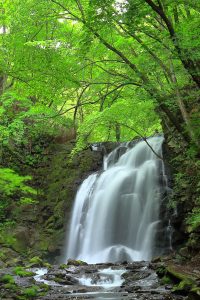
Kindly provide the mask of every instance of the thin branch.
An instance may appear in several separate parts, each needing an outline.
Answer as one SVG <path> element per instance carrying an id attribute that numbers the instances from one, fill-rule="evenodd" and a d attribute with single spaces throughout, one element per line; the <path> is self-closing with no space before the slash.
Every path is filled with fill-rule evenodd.
<path id="1" fill-rule="evenodd" d="M 69 109 L 66 110 L 60 113 L 56 114 L 52 116 L 48 116 L 38 117 L 38 119 L 49 119 L 57 117 L 63 115 L 68 112 L 81 106 L 95 104 L 99 102 L 101 98 L 102 97 L 98 98 L 98 99 L 94 101 L 90 101 L 82 103 L 79 103 L 79 104 L 69 108 Z M 127 82 L 129 83 L 123 83 L 113 89 L 104 95 L 103 97 L 106 97 L 111 94 L 115 91 L 127 85 L 135 85 L 135 83 Z"/>
<path id="2" fill-rule="evenodd" d="M 93 27 L 92 27 L 84 20 L 75 15 L 68 9 L 60 3 L 55 0 L 50 0 L 54 3 L 60 6 L 72 16 L 78 19 L 76 20 L 82 23 L 82 24 L 86 26 L 86 27 L 103 45 L 114 53 L 124 61 L 142 80 L 144 83 L 148 81 L 146 75 L 139 71 L 139 70 L 135 64 L 130 61 L 124 53 L 116 48 L 108 42 L 96 31 L 95 31 Z"/>
<path id="3" fill-rule="evenodd" d="M 84 94 L 90 85 L 89 84 L 85 86 L 78 97 L 77 104 L 74 111 L 74 118 L 73 116 L 74 122 L 74 127 L 76 127 L 76 117 L 78 110 L 79 107 L 81 103 L 81 99 Z"/>
<path id="4" fill-rule="evenodd" d="M 124 61 L 116 60 L 108 60 L 104 59 L 106 60 L 92 61 L 89 63 L 85 65 L 79 69 L 78 70 L 77 72 L 81 71 L 87 67 L 95 64 L 100 63 L 111 62 L 120 63 L 124 64 Z M 91 61 L 88 59 L 87 59 L 87 60 Z"/>
<path id="5" fill-rule="evenodd" d="M 174 39 L 175 35 L 175 32 L 173 27 L 170 21 L 164 12 L 162 7 L 158 6 L 151 0 L 145 0 L 146 3 L 160 16 L 165 23 L 167 27 L 169 32 L 172 39 Z"/>
<path id="6" fill-rule="evenodd" d="M 164 41 L 159 38 L 157 37 L 159 36 L 155 36 L 148 32 L 144 30 L 143 31 L 139 31 L 155 41 L 159 43 L 166 49 L 169 51 L 171 51 L 170 47 L 164 43 L 162 42 Z"/>
<path id="7" fill-rule="evenodd" d="M 82 22 L 84 21 L 73 13 L 67 8 L 62 4 L 59 2 L 55 0 L 49 0 L 59 6 L 65 11 L 72 16 L 77 20 L 81 22 Z"/>
<path id="8" fill-rule="evenodd" d="M 101 69 L 105 72 L 113 76 L 125 78 L 124 79 L 132 80 L 131 79 L 128 75 L 116 72 L 111 72 L 113 71 L 108 70 L 101 66 L 97 64 L 96 66 Z"/>
<path id="9" fill-rule="evenodd" d="M 132 130 L 138 135 L 142 138 L 142 139 L 148 146 L 152 151 L 159 159 L 163 160 L 163 157 L 162 157 L 157 153 L 155 151 L 149 143 L 146 137 L 145 137 L 140 133 L 132 127 L 127 125 L 127 124 L 120 123 L 120 125 L 121 125 L 128 128 Z"/>
<path id="10" fill-rule="evenodd" d="M 118 84 L 122 81 L 116 82 L 94 82 L 80 81 L 80 83 L 88 85 L 113 85 Z M 142 84 L 138 82 L 129 81 L 131 82 L 122 83 L 122 85 L 134 85 L 140 87 L 142 86 Z"/>
<path id="11" fill-rule="evenodd" d="M 79 10 L 80 10 L 82 17 L 83 20 L 85 20 L 85 16 L 82 4 L 81 4 L 80 0 L 75 0 L 75 1 L 77 4 Z"/>
<path id="12" fill-rule="evenodd" d="M 44 25 L 42 25 L 39 29 L 30 39 L 32 42 L 36 36 L 40 33 L 43 28 Z"/>
<path id="13" fill-rule="evenodd" d="M 170 75 L 170 71 L 169 69 L 155 53 L 142 41 L 144 40 L 142 40 L 135 34 L 131 32 L 125 28 L 118 22 L 117 21 L 117 25 L 120 26 L 120 27 L 123 31 L 134 39 L 148 52 L 161 67 L 166 73 L 166 75 L 167 73 L 169 77 Z"/>

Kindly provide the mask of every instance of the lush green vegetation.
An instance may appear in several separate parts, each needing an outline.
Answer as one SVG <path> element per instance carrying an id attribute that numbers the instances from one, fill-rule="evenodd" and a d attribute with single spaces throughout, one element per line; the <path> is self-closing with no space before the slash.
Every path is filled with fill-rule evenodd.
<path id="1" fill-rule="evenodd" d="M 35 188 L 28 186 L 29 174 L 18 165 L 34 166 L 40 159 L 43 148 L 41 141 L 45 138 L 50 140 L 59 139 L 63 142 L 76 137 L 77 143 L 74 152 L 83 148 L 91 142 L 129 140 L 136 136 L 145 137 L 164 130 L 170 138 L 172 146 L 176 145 L 177 151 L 183 155 L 183 160 L 188 159 L 198 170 L 199 166 L 195 161 L 199 154 L 200 122 L 199 114 L 200 62 L 200 29 L 199 25 L 200 5 L 199 0 L 89 0 L 0 0 L 0 176 L 0 219 L 5 223 L 7 210 L 12 201 L 16 201 L 19 205 L 35 203 L 37 199 Z M 195 209 L 188 219 L 189 228 L 196 228 L 199 223 L 199 199 Z M 16 164 L 6 157 L 15 157 Z"/>
<path id="2" fill-rule="evenodd" d="M 2 1 L 1 20 L 1 110 L 2 122 L 1 138 L 2 143 L 15 144 L 22 143 L 31 146 L 31 141 L 35 136 L 47 133 L 51 134 L 66 127 L 73 127 L 87 141 L 114 139 L 115 135 L 117 139 L 129 139 L 137 134 L 125 126 L 131 126 L 142 135 L 150 135 L 155 129 L 160 130 L 160 123 L 159 118 L 168 120 L 177 130 L 186 141 L 192 139 L 197 142 L 197 107 L 199 80 L 199 28 L 198 24 L 199 12 L 199 5 L 196 0 L 189 4 L 185 1 L 146 1 L 142 0 L 132 1 L 70 1 L 19 1 Z"/>

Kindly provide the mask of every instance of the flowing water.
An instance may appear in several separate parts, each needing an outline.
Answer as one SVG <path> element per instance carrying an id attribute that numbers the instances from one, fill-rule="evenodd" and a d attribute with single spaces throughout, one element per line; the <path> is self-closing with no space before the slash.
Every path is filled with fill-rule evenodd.
<path id="1" fill-rule="evenodd" d="M 145 141 L 141 141 L 133 145 L 133 143 L 123 143 L 106 157 L 104 159 L 104 171 L 99 174 L 97 173 L 90 175 L 82 184 L 77 194 L 74 205 L 65 259 L 71 258 L 85 261 L 88 263 L 94 263 L 150 260 L 154 254 L 154 244 L 157 228 L 159 225 L 159 210 L 163 185 L 165 178 L 163 161 L 157 156 L 162 156 L 162 149 L 163 137 L 157 136 L 158 137 L 148 138 L 148 142 L 158 155 L 155 154 Z"/>
<path id="2" fill-rule="evenodd" d="M 108 269 L 99 270 L 98 273 L 98 278 L 97 280 L 87 275 L 86 277 L 86 275 L 80 278 L 79 281 L 81 285 L 90 286 L 99 286 L 104 288 L 105 289 L 110 289 L 121 286 L 123 282 L 121 275 L 125 273 L 125 270 L 123 269 L 116 269 L 106 268 Z"/>

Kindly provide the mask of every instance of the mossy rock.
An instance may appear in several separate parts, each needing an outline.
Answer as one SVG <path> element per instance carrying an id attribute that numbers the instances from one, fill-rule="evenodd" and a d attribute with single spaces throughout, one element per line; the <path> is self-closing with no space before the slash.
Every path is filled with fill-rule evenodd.
<path id="1" fill-rule="evenodd" d="M 163 266 L 161 265 L 157 267 L 156 270 L 155 270 L 159 278 L 160 277 L 161 278 L 165 276 L 167 272 L 166 268 L 163 264 Z"/>
<path id="2" fill-rule="evenodd" d="M 192 289 L 191 290 L 188 296 L 188 300 L 199 300 L 200 298 L 200 287 L 196 287 Z"/>
<path id="3" fill-rule="evenodd" d="M 51 267 L 51 263 L 50 265 L 49 263 L 44 261 L 38 256 L 33 256 L 35 257 L 32 257 L 26 265 L 27 268 L 35 268 L 39 267 L 37 268 L 44 267 L 49 268 Z"/>
<path id="4" fill-rule="evenodd" d="M 55 222 L 55 218 L 54 215 L 53 215 L 49 217 L 45 223 L 45 227 L 49 230 L 49 228 L 53 227 Z"/>
<path id="5" fill-rule="evenodd" d="M 4 274 L 6 275 L 2 275 L 0 278 L 0 283 L 14 284 L 15 282 L 15 281 L 12 275 L 8 274 Z"/>
<path id="6" fill-rule="evenodd" d="M 65 284 L 66 282 L 66 280 L 62 278 L 58 277 L 55 277 L 54 280 L 55 282 L 61 284 Z"/>
<path id="7" fill-rule="evenodd" d="M 11 267 L 18 266 L 23 264 L 22 259 L 19 257 L 15 258 L 12 258 L 7 261 L 6 266 L 7 267 Z"/>
<path id="8" fill-rule="evenodd" d="M 183 247 L 179 250 L 179 254 L 183 257 L 186 258 L 190 258 L 191 256 L 189 252 L 188 247 Z"/>
<path id="9" fill-rule="evenodd" d="M 29 261 L 29 262 L 28 266 L 31 267 L 42 267 L 44 265 L 43 261 L 40 257 L 36 256 L 34 257 L 32 257 Z"/>
<path id="10" fill-rule="evenodd" d="M 180 281 L 190 282 L 191 284 L 195 284 L 196 279 L 193 275 L 184 273 L 184 272 L 177 270 L 178 269 L 172 266 L 167 266 L 167 268 L 166 269 L 168 274 L 174 279 Z"/>
<path id="11" fill-rule="evenodd" d="M 166 268 L 167 272 L 167 273 L 173 281 L 177 283 L 172 290 L 176 293 L 183 295 L 190 295 L 188 294 L 195 295 L 195 293 L 198 297 L 197 298 L 198 300 L 199 294 L 198 296 L 199 290 L 198 283 L 198 279 L 195 274 L 193 274 L 185 272 L 185 271 L 184 267 L 176 266 L 169 266 Z"/>
<path id="12" fill-rule="evenodd" d="M 44 283 L 40 283 L 42 284 L 39 284 L 39 288 L 44 292 L 46 292 L 50 290 L 50 286 Z"/>
<path id="13" fill-rule="evenodd" d="M 15 284 L 11 283 L 8 283 L 4 285 L 4 288 L 13 292 L 18 292 L 19 291 L 19 287 Z"/>
<path id="14" fill-rule="evenodd" d="M 46 286 L 42 285 L 38 286 L 34 285 L 26 288 L 22 288 L 18 291 L 18 295 L 16 295 L 14 299 L 21 300 L 25 300 L 38 298 L 38 296 L 44 296 L 48 290 Z"/>
<path id="15" fill-rule="evenodd" d="M 27 288 L 23 289 L 22 294 L 24 296 L 28 299 L 32 299 L 38 295 L 38 293 L 39 287 L 35 286 L 34 286 Z"/>
<path id="16" fill-rule="evenodd" d="M 191 292 L 193 292 L 200 296 L 200 287 L 196 287 L 192 289 Z"/>
<path id="17" fill-rule="evenodd" d="M 15 267 L 13 271 L 15 274 L 21 277 L 31 277 L 35 275 L 35 273 L 33 272 L 27 271 L 24 267 L 18 266 L 19 267 Z"/>
<path id="18" fill-rule="evenodd" d="M 4 262 L 6 261 L 7 257 L 4 252 L 0 251 L 0 260 Z"/>
<path id="19" fill-rule="evenodd" d="M 14 263 L 18 261 L 19 262 L 21 260 L 19 256 L 19 253 L 12 249 L 8 246 L 9 247 L 2 247 L 1 249 L 1 253 L 0 251 L 2 259 L 0 258 L 3 262 L 10 265 L 11 260 Z"/>
<path id="20" fill-rule="evenodd" d="M 61 264 L 59 267 L 59 269 L 64 270 L 68 268 L 69 266 L 66 264 Z"/>
<path id="21" fill-rule="evenodd" d="M 80 260 L 75 260 L 69 259 L 67 262 L 68 265 L 78 266 L 89 265 L 85 262 Z"/>
<path id="22" fill-rule="evenodd" d="M 49 241 L 47 237 L 44 238 L 44 236 L 40 241 L 38 245 L 38 248 L 42 251 L 44 251 L 48 252 L 48 249 L 50 241 Z"/>
<path id="23" fill-rule="evenodd" d="M 182 280 L 181 282 L 173 287 L 173 292 L 183 295 L 188 295 L 189 291 L 190 293 L 191 287 L 191 283 L 190 281 L 186 281 Z"/>
<path id="24" fill-rule="evenodd" d="M 30 237 L 29 228 L 28 230 L 27 226 L 19 226 L 14 230 L 13 235 L 12 249 L 20 253 L 25 252 L 30 245 Z"/>
<path id="25" fill-rule="evenodd" d="M 164 285 L 171 284 L 172 282 L 171 278 L 168 276 L 166 275 L 161 278 L 161 283 Z"/>

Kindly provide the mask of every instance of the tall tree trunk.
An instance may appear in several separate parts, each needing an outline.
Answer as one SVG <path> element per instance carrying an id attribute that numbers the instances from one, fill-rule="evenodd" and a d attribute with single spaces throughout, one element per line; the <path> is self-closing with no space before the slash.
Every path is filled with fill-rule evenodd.
<path id="1" fill-rule="evenodd" d="M 171 78 L 172 82 L 174 85 L 174 87 L 176 95 L 176 100 L 178 105 L 181 112 L 182 117 L 187 127 L 187 130 L 190 136 L 191 140 L 199 147 L 199 143 L 196 138 L 191 124 L 190 118 L 184 103 L 178 87 L 178 84 L 176 76 L 173 65 L 172 61 L 171 64 Z"/>
<path id="2" fill-rule="evenodd" d="M 117 123 L 116 122 L 115 127 L 116 141 L 119 142 L 120 140 L 121 134 L 121 130 L 120 125 L 121 124 Z"/>
<path id="3" fill-rule="evenodd" d="M 5 75 L 1 75 L 0 78 L 0 97 L 2 95 L 5 89 L 6 81 L 6 76 Z"/>

